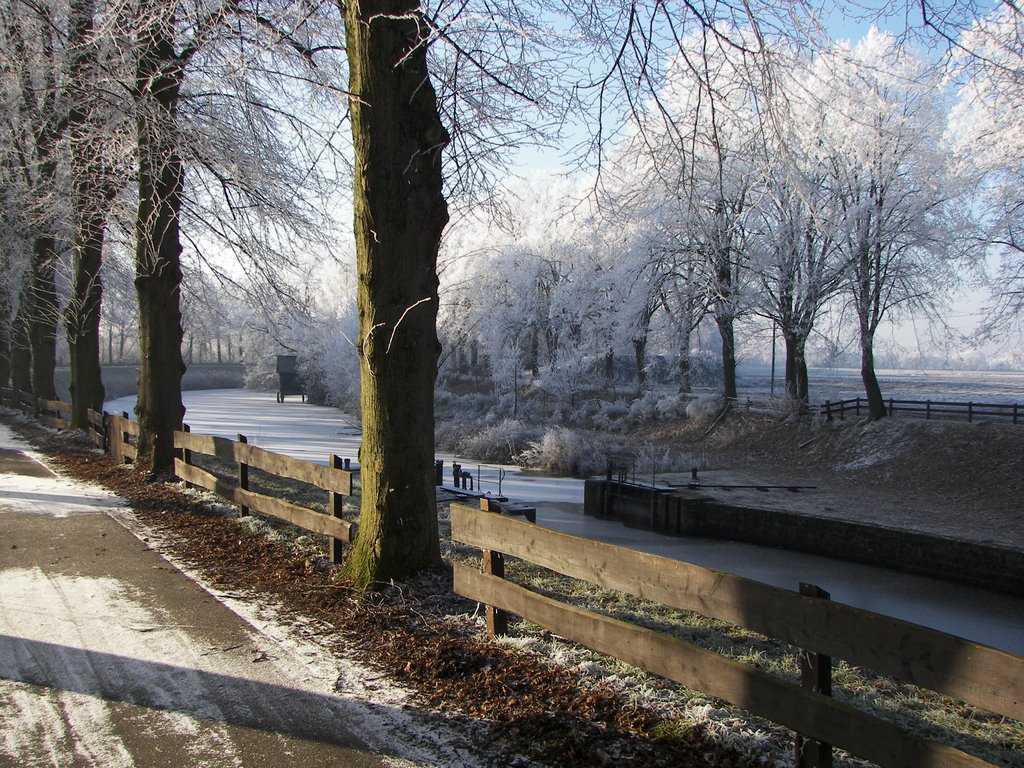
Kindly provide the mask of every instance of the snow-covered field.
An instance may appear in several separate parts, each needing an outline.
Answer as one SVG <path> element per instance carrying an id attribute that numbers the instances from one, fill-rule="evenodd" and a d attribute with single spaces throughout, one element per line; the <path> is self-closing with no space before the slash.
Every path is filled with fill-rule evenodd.
<path id="1" fill-rule="evenodd" d="M 250 444 L 312 462 L 328 464 L 332 454 L 349 459 L 355 466 L 361 437 L 358 428 L 350 417 L 336 409 L 303 403 L 298 397 L 290 397 L 283 403 L 277 403 L 275 393 L 246 390 L 204 390 L 183 392 L 183 401 L 186 408 L 185 421 L 195 433 L 209 434 L 235 439 L 239 433 L 245 435 Z M 474 487 L 492 495 L 502 494 L 521 502 L 532 503 L 540 502 L 583 503 L 583 481 L 571 478 L 550 477 L 522 471 L 519 467 L 476 464 L 449 454 L 437 454 L 437 459 L 444 461 L 444 484 L 452 485 L 451 465 L 454 460 L 462 463 L 464 470 L 472 472 Z M 136 396 L 128 396 L 107 403 L 104 409 L 111 413 L 133 412 Z"/>
<path id="2" fill-rule="evenodd" d="M 1024 371 L 948 371 L 901 369 L 880 369 L 876 371 L 884 398 L 899 400 L 926 400 L 952 402 L 1024 403 Z M 812 368 L 808 370 L 811 401 L 815 403 L 834 402 L 865 396 L 859 370 L 843 368 Z M 771 370 L 767 367 L 741 364 L 738 371 L 738 385 L 741 397 L 749 397 L 760 400 L 771 394 Z M 784 370 L 780 364 L 776 369 L 775 395 L 784 392 Z"/>

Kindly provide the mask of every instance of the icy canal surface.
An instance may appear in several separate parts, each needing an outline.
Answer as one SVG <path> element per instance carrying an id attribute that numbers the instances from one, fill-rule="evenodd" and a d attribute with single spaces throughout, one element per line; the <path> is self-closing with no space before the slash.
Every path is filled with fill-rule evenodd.
<path id="1" fill-rule="evenodd" d="M 356 464 L 361 437 L 358 426 L 353 419 L 337 409 L 306 404 L 296 395 L 279 404 L 275 393 L 244 390 L 204 390 L 182 392 L 186 409 L 185 420 L 193 432 L 236 439 L 238 434 L 246 435 L 249 444 L 301 459 L 326 465 L 333 453 Z M 502 494 L 518 501 L 533 503 L 540 501 L 583 504 L 583 480 L 545 476 L 523 471 L 515 466 L 482 465 L 450 454 L 439 453 L 436 458 L 444 461 L 444 483 L 452 485 L 451 465 L 455 460 L 472 473 L 474 488 L 490 495 Z M 104 409 L 111 413 L 133 412 L 136 396 L 131 395 L 107 403 Z"/>
<path id="2" fill-rule="evenodd" d="M 577 479 L 531 475 L 513 467 L 480 466 L 467 459 L 460 462 L 482 480 L 482 490 L 497 494 L 499 471 L 505 471 L 500 490 L 509 498 L 537 505 L 537 524 L 576 535 L 732 573 L 788 589 L 797 589 L 800 582 L 811 582 L 830 592 L 833 600 L 944 631 L 1024 656 L 1024 599 L 856 563 L 850 563 L 802 553 L 711 539 L 682 539 L 626 527 L 582 515 L 583 482 Z M 355 460 L 360 440 L 358 429 L 348 417 L 335 409 L 303 404 L 297 397 L 278 405 L 275 394 L 242 390 L 184 391 L 185 419 L 194 432 L 233 438 L 244 433 L 252 445 L 324 464 L 332 453 Z M 133 411 L 134 395 L 107 403 L 107 412 Z M 450 485 L 451 455 L 438 455 L 445 463 L 445 483 Z"/>

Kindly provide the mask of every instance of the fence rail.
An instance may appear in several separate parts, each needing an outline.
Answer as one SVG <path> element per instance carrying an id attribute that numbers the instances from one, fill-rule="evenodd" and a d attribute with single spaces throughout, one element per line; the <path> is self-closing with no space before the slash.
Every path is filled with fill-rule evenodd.
<path id="1" fill-rule="evenodd" d="M 978 418 L 994 418 L 1008 421 L 1015 425 L 1024 422 L 1024 407 L 1017 403 L 1009 404 L 922 400 L 899 400 L 890 398 L 885 401 L 887 414 L 894 417 L 897 413 L 930 419 L 937 418 L 966 418 L 969 423 Z M 859 397 L 835 402 L 827 401 L 818 407 L 820 412 L 830 419 L 835 415 L 842 420 L 848 412 L 860 416 L 862 407 L 866 413 L 868 405 L 867 399 Z"/>
<path id="2" fill-rule="evenodd" d="M 455 592 L 499 610 L 513 612 L 559 635 L 734 704 L 819 741 L 837 746 L 882 765 L 982 766 L 988 763 L 958 750 L 912 737 L 888 722 L 686 642 L 559 602 L 503 579 L 502 556 L 514 556 L 571 577 L 742 626 L 818 654 L 833 656 L 1018 720 L 1024 720 L 1024 658 L 912 624 L 815 597 L 784 590 L 725 573 L 544 529 L 524 522 L 452 504 L 452 539 L 484 550 L 486 572 L 456 564 L 454 578 Z"/>
<path id="3" fill-rule="evenodd" d="M 245 510 L 252 510 L 329 537 L 331 560 L 341 562 L 341 545 L 354 543 L 358 525 L 341 519 L 343 497 L 352 493 L 352 471 L 340 468 L 342 461 L 338 456 L 331 456 L 331 466 L 323 466 L 248 445 L 243 435 L 238 441 L 177 430 L 174 435 L 174 447 L 182 451 L 183 457 L 175 459 L 175 475 L 181 479 L 210 491 L 239 505 Z M 295 480 L 312 485 L 328 493 L 328 514 L 250 490 L 249 485 L 249 471 L 252 467 L 276 476 Z M 236 481 L 221 478 L 193 464 L 193 455 L 199 453 L 236 464 Z"/>

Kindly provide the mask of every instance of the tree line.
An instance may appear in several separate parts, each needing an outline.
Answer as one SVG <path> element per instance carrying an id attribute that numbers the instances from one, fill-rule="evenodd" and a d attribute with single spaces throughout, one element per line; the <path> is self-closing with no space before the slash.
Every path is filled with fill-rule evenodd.
<path id="1" fill-rule="evenodd" d="M 994 328 L 1019 320 L 1022 291 L 1020 123 L 1021 13 L 1013 4 L 914 4 L 914 33 L 944 46 L 945 81 L 908 51 L 908 40 L 877 34 L 854 46 L 826 43 L 817 8 L 790 3 L 556 2 L 421 3 L 409 0 L 2 0 L 0 4 L 3 204 L 0 208 L 0 381 L 51 399 L 58 335 L 63 332 L 72 370 L 73 422 L 84 426 L 86 410 L 102 408 L 101 323 L 136 329 L 139 364 L 139 466 L 156 477 L 173 467 L 173 431 L 181 426 L 185 299 L 211 284 L 244 297 L 244 321 L 283 341 L 282 308 L 308 305 L 311 272 L 353 256 L 357 316 L 343 340 L 357 355 L 364 441 L 361 536 L 350 568 L 362 583 L 439 563 L 433 484 L 433 389 L 441 354 L 438 317 L 449 337 L 471 338 L 520 368 L 536 367 L 542 349 L 566 379 L 590 374 L 580 349 L 605 357 L 627 343 L 642 377 L 653 331 L 672 339 L 685 386 L 692 335 L 706 316 L 720 332 L 726 396 L 735 393 L 735 321 L 753 313 L 775 321 L 787 342 L 787 380 L 796 398 L 806 397 L 805 345 L 822 311 L 840 297 L 859 333 L 865 382 L 872 403 L 872 340 L 882 319 L 908 306 L 932 308 L 955 262 L 992 247 L 999 279 L 993 307 Z M 567 218 L 556 185 L 532 191 L 553 229 L 539 237 L 530 220 L 503 219 L 518 234 L 495 235 L 509 202 L 496 191 L 518 149 L 547 145 L 570 134 L 592 195 Z M 948 81 L 959 87 L 950 142 L 943 132 Z M 466 224 L 488 211 L 486 230 Z M 103 290 L 121 280 L 120 299 Z"/>

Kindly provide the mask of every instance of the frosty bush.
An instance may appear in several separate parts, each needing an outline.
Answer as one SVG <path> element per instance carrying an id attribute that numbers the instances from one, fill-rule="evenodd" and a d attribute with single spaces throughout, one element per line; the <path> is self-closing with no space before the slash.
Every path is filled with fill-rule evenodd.
<path id="1" fill-rule="evenodd" d="M 641 397 L 634 400 L 629 409 L 629 418 L 632 423 L 641 423 L 654 420 L 657 415 L 657 408 L 658 398 L 651 392 L 646 392 Z"/>
<path id="2" fill-rule="evenodd" d="M 584 433 L 564 427 L 555 427 L 547 430 L 541 440 L 532 443 L 514 459 L 522 466 L 543 470 L 552 473 L 576 476 L 587 476 L 603 472 L 606 468 L 608 448 L 602 441 Z"/>
<path id="3" fill-rule="evenodd" d="M 657 417 L 662 419 L 682 417 L 686 415 L 687 405 L 688 403 L 687 398 L 678 394 L 672 394 L 660 397 L 655 405 L 655 410 Z"/>
<path id="4" fill-rule="evenodd" d="M 626 418 L 630 412 L 629 405 L 621 401 L 602 402 L 598 412 L 591 420 L 595 427 L 605 430 L 612 431 L 619 430 L 624 426 Z"/>
<path id="5" fill-rule="evenodd" d="M 507 418 L 501 421 L 473 432 L 460 441 L 457 450 L 459 454 L 481 461 L 508 463 L 513 461 L 522 452 L 525 447 L 532 444 L 541 437 L 541 427 L 528 425 L 521 421 Z"/>
<path id="6" fill-rule="evenodd" d="M 686 416 L 695 419 L 708 419 L 717 416 L 721 411 L 723 407 L 723 401 L 720 395 L 706 395 L 690 401 L 686 407 Z"/>

